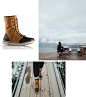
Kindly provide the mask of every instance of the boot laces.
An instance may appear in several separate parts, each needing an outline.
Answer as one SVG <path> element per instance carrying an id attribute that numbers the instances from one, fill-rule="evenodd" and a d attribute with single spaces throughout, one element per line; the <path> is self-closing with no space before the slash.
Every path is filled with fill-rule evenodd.
<path id="1" fill-rule="evenodd" d="M 39 88 L 39 80 L 35 80 L 35 88 Z"/>
<path id="2" fill-rule="evenodd" d="M 18 34 L 18 36 L 21 35 L 19 36 L 24 36 L 19 32 L 18 25 L 18 19 L 16 17 L 16 20 L 14 16 L 13 20 L 14 18 L 14 24 L 15 28 L 14 28 Z M 14 30 L 14 32 L 15 32 L 15 31 Z"/>

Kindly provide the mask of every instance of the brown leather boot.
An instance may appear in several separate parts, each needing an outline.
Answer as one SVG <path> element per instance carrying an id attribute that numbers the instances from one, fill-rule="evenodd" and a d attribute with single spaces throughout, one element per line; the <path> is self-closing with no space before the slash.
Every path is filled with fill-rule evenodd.
<path id="1" fill-rule="evenodd" d="M 59 52 L 59 58 L 61 56 L 61 52 Z"/>
<path id="2" fill-rule="evenodd" d="M 42 72 L 41 74 L 42 70 L 41 68 L 39 71 L 39 79 L 42 79 Z"/>
<path id="3" fill-rule="evenodd" d="M 3 39 L 3 44 L 12 45 L 27 45 L 34 42 L 35 41 L 34 38 L 31 38 L 27 37 L 19 32 L 18 25 L 18 23 L 17 16 L 15 15 L 11 16 L 4 16 L 5 25 L 6 31 L 5 35 Z"/>
<path id="4" fill-rule="evenodd" d="M 34 90 L 37 94 L 39 91 L 39 79 L 35 79 L 35 86 Z"/>

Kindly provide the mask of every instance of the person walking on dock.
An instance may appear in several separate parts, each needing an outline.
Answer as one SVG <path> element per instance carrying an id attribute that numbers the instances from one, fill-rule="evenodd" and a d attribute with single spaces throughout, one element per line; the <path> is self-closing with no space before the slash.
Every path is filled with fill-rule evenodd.
<path id="1" fill-rule="evenodd" d="M 39 79 L 42 79 L 42 68 L 44 64 L 44 62 L 33 62 L 33 70 L 35 81 L 35 86 L 34 90 L 37 94 L 39 91 Z"/>

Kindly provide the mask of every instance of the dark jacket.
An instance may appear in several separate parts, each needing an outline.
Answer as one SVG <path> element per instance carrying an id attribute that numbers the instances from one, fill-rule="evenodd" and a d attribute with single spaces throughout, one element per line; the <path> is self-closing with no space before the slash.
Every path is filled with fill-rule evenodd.
<path id="1" fill-rule="evenodd" d="M 61 48 L 61 44 L 59 44 L 57 48 L 57 50 L 60 50 Z"/>

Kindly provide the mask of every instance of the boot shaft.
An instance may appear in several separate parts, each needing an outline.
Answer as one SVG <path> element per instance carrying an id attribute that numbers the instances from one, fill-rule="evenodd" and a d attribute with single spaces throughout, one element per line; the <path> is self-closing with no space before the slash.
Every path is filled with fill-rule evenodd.
<path id="1" fill-rule="evenodd" d="M 17 16 L 15 15 L 11 16 L 4 16 L 5 26 L 5 27 L 7 31 L 9 27 L 10 29 L 8 30 L 12 29 L 10 30 L 17 30 L 18 32 L 18 27 Z"/>
<path id="2" fill-rule="evenodd" d="M 4 16 L 5 26 L 6 31 L 9 30 L 13 30 L 14 25 L 13 20 L 14 17 L 12 16 Z"/>
<path id="3" fill-rule="evenodd" d="M 4 16 L 5 25 L 6 33 L 8 36 L 11 42 L 15 42 L 19 43 L 19 42 L 23 37 L 23 35 L 19 32 L 18 28 L 17 17 L 16 15 L 12 16 Z"/>
<path id="4" fill-rule="evenodd" d="M 35 81 L 35 88 L 39 88 L 39 79 L 38 79 L 36 80 Z"/>

